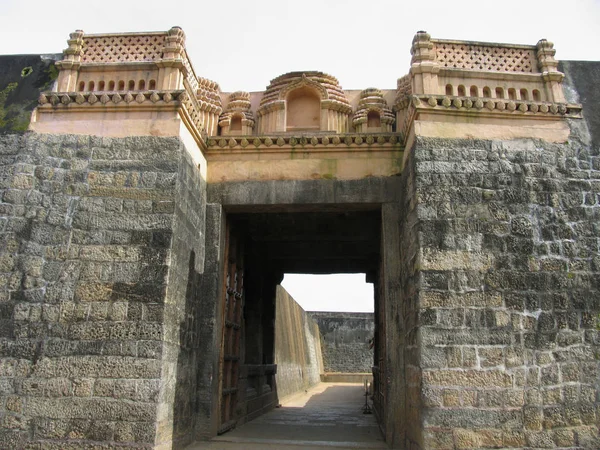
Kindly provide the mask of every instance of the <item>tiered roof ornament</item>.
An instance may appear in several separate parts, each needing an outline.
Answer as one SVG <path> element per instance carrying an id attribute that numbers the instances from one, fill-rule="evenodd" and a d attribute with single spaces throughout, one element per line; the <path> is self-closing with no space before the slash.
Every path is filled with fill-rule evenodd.
<path id="1" fill-rule="evenodd" d="M 255 124 L 254 117 L 251 108 L 250 94 L 248 92 L 236 91 L 229 95 L 229 101 L 225 110 L 221 115 L 219 121 L 219 126 L 221 129 L 221 134 L 225 136 L 230 135 L 251 135 Z"/>
<path id="2" fill-rule="evenodd" d="M 362 91 L 360 95 L 359 105 L 353 117 L 352 123 L 357 132 L 391 132 L 395 121 L 395 116 L 392 110 L 388 106 L 386 101 L 383 97 L 382 91 L 376 88 L 369 88 Z"/>
<path id="3" fill-rule="evenodd" d="M 340 133 L 350 132 L 349 119 L 352 109 L 337 79 L 330 75 L 321 72 L 309 71 L 307 72 L 293 72 L 282 75 L 272 80 L 266 90 L 261 100 L 257 113 L 259 121 L 259 134 L 286 132 L 286 102 L 289 94 L 298 89 L 305 88 L 316 92 L 320 100 L 320 131 L 332 131 Z"/>

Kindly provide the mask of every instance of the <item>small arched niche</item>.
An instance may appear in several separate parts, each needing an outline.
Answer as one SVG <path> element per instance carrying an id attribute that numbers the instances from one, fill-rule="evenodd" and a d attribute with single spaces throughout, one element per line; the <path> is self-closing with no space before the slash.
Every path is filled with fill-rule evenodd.
<path id="1" fill-rule="evenodd" d="M 375 111 L 369 111 L 368 115 L 367 116 L 367 128 L 371 129 L 374 128 L 380 128 L 381 126 L 381 117 L 379 112 Z"/>
<path id="2" fill-rule="evenodd" d="M 229 131 L 235 133 L 240 133 L 242 130 L 242 116 L 238 114 L 237 114 L 233 116 L 232 115 L 230 124 Z"/>
<path id="3" fill-rule="evenodd" d="M 321 98 L 317 91 L 309 87 L 303 86 L 292 91 L 288 94 L 286 104 L 286 131 L 305 130 L 320 130 Z"/>

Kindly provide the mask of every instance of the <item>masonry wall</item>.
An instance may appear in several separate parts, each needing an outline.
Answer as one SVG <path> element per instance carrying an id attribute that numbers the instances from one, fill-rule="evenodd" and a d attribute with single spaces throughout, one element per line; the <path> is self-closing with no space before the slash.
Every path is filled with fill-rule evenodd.
<path id="1" fill-rule="evenodd" d="M 322 345 L 324 372 L 349 373 L 370 373 L 373 365 L 373 350 L 369 348 L 369 339 L 373 338 L 375 327 L 373 313 L 317 312 L 309 312 L 310 316 L 318 325 L 322 340 Z"/>
<path id="2" fill-rule="evenodd" d="M 198 391 L 206 389 L 199 381 L 200 360 L 208 356 L 201 351 L 202 324 L 212 311 L 206 309 L 206 299 L 199 283 L 200 275 L 204 271 L 205 241 L 206 185 L 197 166 L 186 148 L 182 146 L 177 157 L 179 164 L 176 180 L 174 202 L 173 231 L 164 314 L 164 324 L 165 332 L 160 406 L 157 419 L 158 423 L 157 444 L 163 444 L 167 448 L 181 448 L 194 439 L 195 421 L 199 406 L 197 395 Z"/>
<path id="3" fill-rule="evenodd" d="M 399 226 L 399 245 L 401 249 L 401 259 L 397 262 L 399 275 L 398 280 L 390 280 L 391 284 L 398 283 L 400 292 L 398 302 L 385 306 L 386 322 L 387 347 L 386 363 L 389 373 L 397 374 L 396 383 L 391 383 L 386 393 L 388 406 L 387 411 L 387 441 L 397 448 L 416 449 L 429 447 L 423 446 L 422 420 L 422 408 L 421 351 L 419 337 L 419 317 L 418 310 L 421 281 L 420 274 L 420 255 L 421 239 L 418 194 L 418 183 L 415 160 L 411 154 L 406 162 L 401 178 L 401 197 L 398 216 Z M 397 407 L 389 407 L 393 403 Z"/>
<path id="4" fill-rule="evenodd" d="M 550 448 L 598 448 L 599 339 L 600 287 L 599 258 L 600 178 L 598 153 L 575 128 L 569 144 L 556 145 L 530 140 L 496 142 L 419 139 L 413 151 L 417 174 L 417 199 L 421 233 L 419 315 L 421 352 L 424 448 Z"/>
<path id="5" fill-rule="evenodd" d="M 599 448 L 598 421 L 600 382 L 599 347 L 600 277 L 598 261 L 600 246 L 600 181 L 597 85 L 600 69 L 597 63 L 570 62 L 562 64 L 566 74 L 565 92 L 569 102 L 583 102 L 585 120 L 569 121 L 572 133 L 567 144 L 552 144 L 535 140 L 500 141 L 432 139 L 418 138 L 407 159 L 403 173 L 400 225 L 402 257 L 400 279 L 402 295 L 400 311 L 389 308 L 386 334 L 393 333 L 387 359 L 400 382 L 391 386 L 387 394 L 405 406 L 389 412 L 398 425 L 399 436 L 387 436 L 396 448 Z M 394 339 L 404 351 L 397 352 Z"/>
<path id="6" fill-rule="evenodd" d="M 174 329 L 172 324 L 189 323 L 192 313 L 185 314 L 185 289 L 191 248 L 200 259 L 203 254 L 196 237 L 201 231 L 201 213 L 190 215 L 183 205 L 190 200 L 184 191 L 198 188 L 185 162 L 185 150 L 179 139 L 146 137 L 119 139 L 25 134 L 0 138 L 2 177 L 0 278 L 2 287 L 2 318 L 0 336 L 0 448 L 15 448 L 41 443 L 46 448 L 78 448 L 96 442 L 110 442 L 123 446 L 152 447 L 157 439 L 157 417 L 174 416 L 172 385 L 191 386 L 192 372 L 174 373 L 175 363 L 186 368 L 193 359 L 190 352 L 179 352 L 179 348 L 193 348 L 193 338 Z M 187 239 L 186 251 L 182 251 L 181 239 Z M 183 230 L 199 229 L 188 237 Z M 183 410 L 190 407 L 184 402 L 179 408 Z"/>
<path id="7" fill-rule="evenodd" d="M 323 370 L 323 365 L 321 349 L 321 339 L 319 328 L 315 322 L 290 295 L 282 286 L 277 286 L 276 296 L 275 343 L 275 362 L 277 366 L 276 380 L 278 397 L 280 400 L 295 393 L 303 391 L 320 382 L 320 375 Z"/>

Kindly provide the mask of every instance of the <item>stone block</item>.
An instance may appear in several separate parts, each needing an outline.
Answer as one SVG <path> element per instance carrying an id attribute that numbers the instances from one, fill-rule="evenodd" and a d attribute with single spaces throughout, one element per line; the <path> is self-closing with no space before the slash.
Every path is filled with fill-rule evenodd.
<path id="1" fill-rule="evenodd" d="M 523 422 L 525 430 L 532 430 L 536 431 L 542 430 L 543 416 L 543 411 L 541 407 L 526 406 L 523 410 Z"/>
<path id="2" fill-rule="evenodd" d="M 536 432 L 528 431 L 526 434 L 526 439 L 528 446 L 535 448 L 555 448 L 555 445 L 552 432 L 548 431 L 540 431 Z"/>
<path id="3" fill-rule="evenodd" d="M 479 347 L 477 350 L 478 356 L 480 361 L 481 367 L 490 367 L 499 366 L 504 364 L 504 352 L 503 348 L 493 347 Z"/>
<path id="4" fill-rule="evenodd" d="M 156 416 L 156 404 L 124 402 L 113 399 L 92 399 L 72 397 L 72 398 L 43 399 L 34 397 L 29 399 L 26 410 L 29 415 L 59 419 L 71 418 L 93 420 L 120 421 L 152 421 Z"/>
<path id="5" fill-rule="evenodd" d="M 444 389 L 442 395 L 443 402 L 443 406 L 448 407 L 460 406 L 461 404 L 460 399 L 460 395 L 458 390 Z"/>
<path id="6" fill-rule="evenodd" d="M 453 436 L 451 430 L 426 430 L 424 434 L 424 444 L 426 448 L 435 449 L 448 449 L 454 447 Z"/>
<path id="7" fill-rule="evenodd" d="M 427 410 L 424 415 L 426 426 L 432 426 L 448 428 L 465 428 L 474 430 L 487 428 L 505 430 L 520 430 L 523 426 L 523 417 L 520 410 L 467 409 L 463 408 L 440 409 L 432 408 Z"/>
<path id="8" fill-rule="evenodd" d="M 512 387 L 512 379 L 509 374 L 501 370 L 488 370 L 484 371 L 476 370 L 425 370 L 423 373 L 423 382 L 428 385 L 435 386 L 480 387 Z"/>

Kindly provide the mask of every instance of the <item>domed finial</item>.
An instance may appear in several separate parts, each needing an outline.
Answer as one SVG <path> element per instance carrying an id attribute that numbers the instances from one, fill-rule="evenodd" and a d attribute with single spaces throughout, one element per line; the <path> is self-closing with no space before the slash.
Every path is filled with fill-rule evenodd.
<path id="1" fill-rule="evenodd" d="M 413 43 L 417 42 L 430 41 L 431 37 L 426 31 L 418 31 L 415 35 L 413 39 Z"/>

